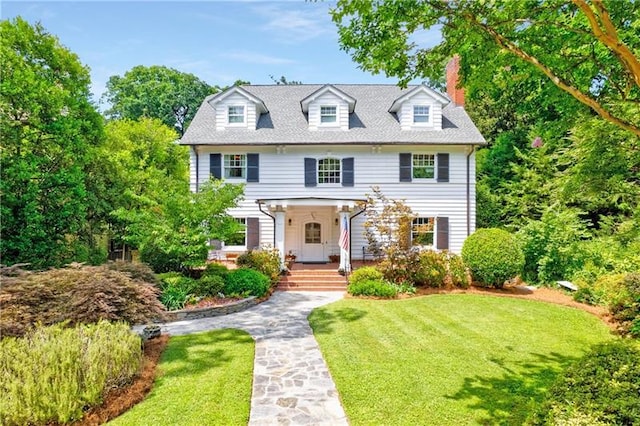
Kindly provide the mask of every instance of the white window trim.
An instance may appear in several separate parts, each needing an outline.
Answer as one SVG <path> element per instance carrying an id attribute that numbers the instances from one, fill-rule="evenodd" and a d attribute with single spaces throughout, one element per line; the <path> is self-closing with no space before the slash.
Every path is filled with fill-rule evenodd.
<path id="1" fill-rule="evenodd" d="M 330 157 L 322 157 L 317 160 L 316 175 L 316 179 L 317 185 L 320 185 L 324 187 L 330 187 L 332 186 L 341 187 L 342 183 L 343 176 L 342 163 L 342 159 L 334 157 Z M 320 182 L 320 162 L 323 160 L 336 160 L 338 165 L 339 182 Z"/>
<path id="2" fill-rule="evenodd" d="M 423 182 L 429 182 L 437 180 L 438 166 L 437 161 L 438 157 L 435 153 L 423 152 L 417 152 L 411 153 L 411 176 L 412 180 Z M 434 173 L 432 178 L 420 178 L 414 177 L 414 155 L 429 155 L 433 156 L 434 160 Z"/>
<path id="3" fill-rule="evenodd" d="M 421 127 L 429 127 L 433 126 L 433 106 L 430 104 L 413 104 L 411 107 L 411 120 L 412 126 Z M 428 120 L 424 122 L 415 122 L 415 107 L 424 107 L 428 108 L 429 113 L 428 116 Z"/>
<path id="4" fill-rule="evenodd" d="M 246 105 L 238 104 L 229 104 L 231 105 L 227 105 L 227 126 L 232 126 L 230 127 L 237 126 L 242 127 L 246 126 L 247 120 L 247 107 Z M 244 110 L 242 115 L 243 121 L 241 122 L 231 122 L 230 119 L 230 109 L 236 107 L 240 107 Z"/>
<path id="5" fill-rule="evenodd" d="M 244 217 L 237 217 L 233 218 L 235 219 L 245 226 L 244 231 L 239 231 L 244 233 L 244 245 L 227 245 L 224 241 L 223 244 L 223 249 L 229 251 L 234 251 L 245 250 L 247 245 L 247 219 Z"/>
<path id="6" fill-rule="evenodd" d="M 438 221 L 436 216 L 428 216 L 420 215 L 414 219 L 433 219 L 433 231 L 432 229 L 433 236 L 433 240 L 432 244 L 428 245 L 414 245 L 413 242 L 414 238 L 413 233 L 413 222 L 412 220 L 411 239 L 411 246 L 414 247 L 427 248 L 431 248 L 435 249 L 437 242 L 437 231 Z"/>
<path id="7" fill-rule="evenodd" d="M 245 182 L 247 177 L 247 153 L 228 153 L 222 155 L 222 167 L 221 174 L 222 172 L 222 177 L 225 181 L 238 182 Z M 243 171 L 243 177 L 226 177 L 227 173 L 226 172 L 229 168 L 226 164 L 226 156 L 235 156 L 238 155 L 244 156 L 244 166 L 242 167 Z M 237 167 L 232 167 L 235 168 Z"/>
<path id="8" fill-rule="evenodd" d="M 334 104 L 330 105 L 324 104 L 326 105 L 319 105 L 319 109 L 318 110 L 319 114 L 318 119 L 318 125 L 322 127 L 338 127 L 340 126 L 339 121 L 339 112 L 340 110 L 339 105 Z M 335 108 L 335 121 L 329 122 L 323 122 L 322 119 L 323 115 L 322 112 L 322 108 Z"/>

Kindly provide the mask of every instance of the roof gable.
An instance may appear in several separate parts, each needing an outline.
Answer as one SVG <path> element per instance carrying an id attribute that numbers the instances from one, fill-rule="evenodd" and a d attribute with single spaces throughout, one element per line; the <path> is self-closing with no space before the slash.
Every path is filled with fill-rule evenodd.
<path id="1" fill-rule="evenodd" d="M 265 104 L 261 99 L 239 86 L 233 86 L 225 91 L 215 95 L 206 101 L 214 108 L 215 108 L 217 104 L 221 102 L 225 99 L 234 94 L 240 95 L 244 97 L 255 104 L 257 109 L 258 113 L 267 113 L 268 110 Z"/>
<path id="2" fill-rule="evenodd" d="M 395 99 L 388 111 L 391 112 L 396 112 L 400 109 L 402 104 L 419 93 L 423 93 L 438 102 L 443 106 L 450 102 L 448 98 L 436 91 L 423 84 L 416 87 L 399 97 Z"/>
<path id="3" fill-rule="evenodd" d="M 309 104 L 319 97 L 323 95 L 328 92 L 341 99 L 348 103 L 349 107 L 349 113 L 353 113 L 354 109 L 355 109 L 356 99 L 342 91 L 332 85 L 328 84 L 323 86 L 319 89 L 315 91 L 300 101 L 301 106 L 304 113 L 308 113 Z"/>

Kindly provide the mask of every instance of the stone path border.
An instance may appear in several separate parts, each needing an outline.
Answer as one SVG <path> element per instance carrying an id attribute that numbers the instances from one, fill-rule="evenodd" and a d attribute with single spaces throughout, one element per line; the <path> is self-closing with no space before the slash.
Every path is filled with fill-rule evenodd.
<path id="1" fill-rule="evenodd" d="M 252 335 L 256 342 L 252 396 L 249 425 L 349 425 L 332 379 L 307 320 L 308 316 L 314 308 L 339 300 L 344 296 L 342 292 L 275 292 L 269 300 L 244 311 L 223 316 L 181 321 L 163 324 L 163 332 L 179 335 L 216 329 L 233 328 L 245 330 Z"/>

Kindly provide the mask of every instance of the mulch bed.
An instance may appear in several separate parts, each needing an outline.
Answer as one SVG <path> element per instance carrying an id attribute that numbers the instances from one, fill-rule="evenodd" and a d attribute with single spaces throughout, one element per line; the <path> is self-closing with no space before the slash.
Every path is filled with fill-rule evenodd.
<path id="1" fill-rule="evenodd" d="M 202 308 L 223 306 L 244 299 L 240 298 L 232 298 L 212 297 L 208 297 L 201 300 L 194 304 L 186 305 L 184 309 L 191 309 Z"/>
<path id="2" fill-rule="evenodd" d="M 144 343 L 144 358 L 142 370 L 139 375 L 129 387 L 116 389 L 109 392 L 105 398 L 102 405 L 90 409 L 80 421 L 74 423 L 74 426 L 90 426 L 103 424 L 108 421 L 117 417 L 144 399 L 150 391 L 153 385 L 156 375 L 156 367 L 159 361 L 161 355 L 169 341 L 169 336 L 164 334 L 159 337 L 149 340 Z"/>

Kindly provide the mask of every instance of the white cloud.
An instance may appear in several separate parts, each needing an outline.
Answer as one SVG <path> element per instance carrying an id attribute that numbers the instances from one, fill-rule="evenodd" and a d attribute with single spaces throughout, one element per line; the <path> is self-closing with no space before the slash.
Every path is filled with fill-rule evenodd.
<path id="1" fill-rule="evenodd" d="M 295 44 L 304 42 L 317 37 L 329 35 L 335 36 L 336 31 L 328 12 L 328 5 L 321 3 L 305 3 L 301 5 L 304 8 L 293 8 L 291 2 L 285 5 L 279 4 L 272 4 L 254 8 L 254 12 L 260 15 L 268 21 L 259 27 L 262 30 L 271 33 L 278 41 L 289 44 Z"/>
<path id="2" fill-rule="evenodd" d="M 247 51 L 232 51 L 234 52 L 224 53 L 222 56 L 226 58 L 242 62 L 265 65 L 290 64 L 296 62 L 290 59 L 253 52 Z"/>

